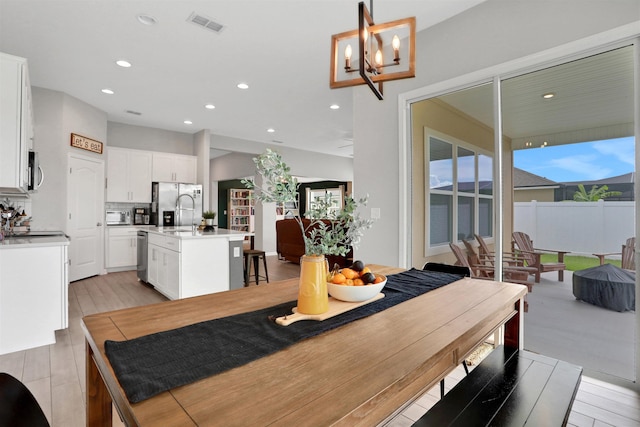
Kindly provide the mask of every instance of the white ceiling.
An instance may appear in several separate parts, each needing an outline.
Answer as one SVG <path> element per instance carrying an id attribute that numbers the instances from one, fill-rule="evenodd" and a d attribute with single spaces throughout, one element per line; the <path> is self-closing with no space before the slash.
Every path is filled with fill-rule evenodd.
<path id="1" fill-rule="evenodd" d="M 208 129 L 214 134 L 267 143 L 277 141 L 288 147 L 346 156 L 352 156 L 352 89 L 329 89 L 330 35 L 357 28 L 357 0 L 200 0 L 0 0 L 0 51 L 28 58 L 32 85 L 66 93 L 106 112 L 110 121 L 190 133 Z M 379 23 L 416 15 L 418 31 L 438 23 L 485 0 L 376 0 L 373 5 L 374 20 Z M 220 33 L 214 33 L 187 21 L 193 11 L 225 26 Z M 152 15 L 159 22 L 152 26 L 141 25 L 136 18 L 141 13 Z M 114 63 L 121 58 L 130 61 L 134 66 L 125 70 Z M 235 87 L 238 82 L 247 82 L 251 88 L 243 91 Z M 114 96 L 101 93 L 103 87 L 115 90 Z M 216 106 L 212 111 L 203 108 L 208 102 Z M 340 110 L 329 110 L 331 104 L 340 104 Z M 267 128 L 275 128 L 275 133 L 266 133 Z M 183 124 L 186 119 L 192 120 L 192 125 Z M 140 112 L 136 116 L 126 111 Z"/>

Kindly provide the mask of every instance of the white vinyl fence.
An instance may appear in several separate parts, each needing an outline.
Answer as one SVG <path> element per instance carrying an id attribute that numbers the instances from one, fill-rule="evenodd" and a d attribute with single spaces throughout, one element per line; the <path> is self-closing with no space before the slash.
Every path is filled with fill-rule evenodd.
<path id="1" fill-rule="evenodd" d="M 596 202 L 514 202 L 514 231 L 521 231 L 527 233 L 531 238 L 536 248 L 568 251 L 578 254 L 585 254 L 619 252 L 626 239 L 635 235 L 635 202 L 631 201 L 617 202 L 606 202 L 602 200 Z"/>

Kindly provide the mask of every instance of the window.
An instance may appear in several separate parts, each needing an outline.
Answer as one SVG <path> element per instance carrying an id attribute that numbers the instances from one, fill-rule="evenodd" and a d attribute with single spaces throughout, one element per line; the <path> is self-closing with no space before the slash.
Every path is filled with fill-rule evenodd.
<path id="1" fill-rule="evenodd" d="M 446 245 L 450 242 L 474 239 L 474 232 L 488 238 L 493 236 L 493 158 L 489 155 L 479 152 L 478 148 L 425 128 L 426 141 L 425 151 L 429 193 L 427 199 L 426 230 L 428 230 L 426 253 L 431 248 Z"/>

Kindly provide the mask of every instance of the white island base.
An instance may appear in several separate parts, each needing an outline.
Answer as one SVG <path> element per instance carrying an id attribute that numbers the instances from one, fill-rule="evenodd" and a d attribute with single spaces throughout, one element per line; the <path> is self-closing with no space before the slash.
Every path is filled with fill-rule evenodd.
<path id="1" fill-rule="evenodd" d="M 213 232 L 188 231 L 172 228 L 158 228 L 148 230 L 148 263 L 147 267 L 148 283 L 161 293 L 170 299 L 178 299 L 225 291 L 243 286 L 242 253 L 242 246 L 246 233 L 223 229 L 219 229 Z"/>

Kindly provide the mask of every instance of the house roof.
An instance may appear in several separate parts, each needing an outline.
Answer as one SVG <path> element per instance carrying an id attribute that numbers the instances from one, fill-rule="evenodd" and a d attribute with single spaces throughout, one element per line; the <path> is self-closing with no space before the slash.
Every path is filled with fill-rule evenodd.
<path id="1" fill-rule="evenodd" d="M 540 176 L 518 168 L 513 167 L 513 172 L 513 181 L 514 188 L 539 187 L 554 187 L 558 186 L 558 183 L 549 179 Z"/>
<path id="2" fill-rule="evenodd" d="M 598 185 L 599 186 L 603 185 L 620 184 L 635 183 L 635 172 L 631 172 L 625 174 L 606 178 L 598 180 L 584 181 L 579 181 L 563 182 L 563 184 L 568 185 L 575 185 L 582 184 L 586 186 Z"/>

